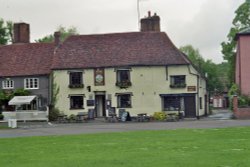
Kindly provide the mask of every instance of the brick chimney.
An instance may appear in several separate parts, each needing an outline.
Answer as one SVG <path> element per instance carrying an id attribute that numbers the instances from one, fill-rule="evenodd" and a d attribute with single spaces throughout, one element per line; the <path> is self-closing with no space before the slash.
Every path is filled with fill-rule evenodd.
<path id="1" fill-rule="evenodd" d="M 60 31 L 56 31 L 55 33 L 54 31 L 54 40 L 55 46 L 59 46 L 60 42 L 61 42 L 60 39 L 61 35 Z"/>
<path id="2" fill-rule="evenodd" d="M 156 31 L 160 32 L 160 18 L 155 12 L 153 16 L 151 16 L 151 12 L 149 10 L 148 15 L 148 17 L 144 18 L 143 18 L 140 20 L 141 24 L 141 30 L 142 32 L 149 31 Z"/>
<path id="3" fill-rule="evenodd" d="M 29 24 L 25 23 L 15 23 L 14 26 L 14 39 L 13 43 L 29 43 L 30 41 L 30 31 Z"/>

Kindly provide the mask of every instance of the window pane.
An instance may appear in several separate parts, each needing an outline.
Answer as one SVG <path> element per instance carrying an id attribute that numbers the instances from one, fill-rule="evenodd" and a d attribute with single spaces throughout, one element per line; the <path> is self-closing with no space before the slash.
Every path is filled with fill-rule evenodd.
<path id="1" fill-rule="evenodd" d="M 129 78 L 130 72 L 129 70 L 118 70 L 117 73 L 117 81 L 119 82 L 130 81 L 130 76 Z"/>
<path id="2" fill-rule="evenodd" d="M 129 95 L 119 95 L 118 98 L 118 107 L 124 108 L 131 107 L 131 95 L 127 94 Z"/>
<path id="3" fill-rule="evenodd" d="M 75 109 L 82 109 L 83 107 L 83 96 L 71 96 L 70 99 L 70 106 L 71 104 L 70 108 Z"/>
<path id="4" fill-rule="evenodd" d="M 77 84 L 82 84 L 82 72 L 74 72 L 70 73 L 70 84 L 74 84 L 72 85 Z"/>
<path id="5" fill-rule="evenodd" d="M 180 105 L 181 107 L 180 102 L 180 97 L 164 97 L 164 110 L 173 111 L 180 110 Z"/>

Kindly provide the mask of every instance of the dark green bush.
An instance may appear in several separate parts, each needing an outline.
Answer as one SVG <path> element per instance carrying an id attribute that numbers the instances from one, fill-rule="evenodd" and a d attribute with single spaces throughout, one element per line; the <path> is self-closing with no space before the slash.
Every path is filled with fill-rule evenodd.
<path id="1" fill-rule="evenodd" d="M 60 114 L 60 113 L 59 109 L 55 108 L 51 108 L 49 111 L 49 121 L 56 121 L 58 117 Z"/>
<path id="2" fill-rule="evenodd" d="M 2 114 L 0 114 L 0 120 L 3 120 L 4 119 L 4 115 Z"/>

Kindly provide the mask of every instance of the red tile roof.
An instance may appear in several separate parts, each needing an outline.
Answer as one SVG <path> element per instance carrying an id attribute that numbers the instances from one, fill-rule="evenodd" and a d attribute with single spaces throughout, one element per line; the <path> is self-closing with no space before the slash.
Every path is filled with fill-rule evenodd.
<path id="1" fill-rule="evenodd" d="M 106 67 L 129 66 L 157 65 L 172 65 L 191 64 L 186 58 L 173 44 L 167 35 L 163 32 L 132 32 L 130 33 L 100 34 L 98 35 L 75 35 L 68 38 L 58 49 L 54 57 L 52 69 L 61 69 L 84 68 Z"/>
<path id="2" fill-rule="evenodd" d="M 52 62 L 53 55 L 54 49 L 54 44 L 52 43 L 28 43 L 24 44 L 16 44 L 0 46 L 0 77 L 15 76 L 40 75 L 50 74 L 50 69 Z"/>

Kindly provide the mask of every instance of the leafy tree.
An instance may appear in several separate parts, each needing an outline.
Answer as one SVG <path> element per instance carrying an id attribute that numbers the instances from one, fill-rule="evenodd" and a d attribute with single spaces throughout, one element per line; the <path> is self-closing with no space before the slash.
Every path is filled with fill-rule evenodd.
<path id="1" fill-rule="evenodd" d="M 218 69 L 218 65 L 217 65 L 210 60 L 205 61 L 204 59 L 199 52 L 199 50 L 198 49 L 194 49 L 192 45 L 188 45 L 180 48 L 181 51 L 186 54 L 192 63 L 202 74 L 203 75 L 207 75 L 207 81 L 208 91 L 213 94 L 215 91 L 218 92 L 223 91 L 224 88 L 219 76 Z"/>
<path id="2" fill-rule="evenodd" d="M 229 69 L 228 74 L 230 84 L 232 84 L 234 82 L 235 70 L 235 64 L 236 48 L 236 44 L 235 37 L 237 33 L 245 29 L 250 27 L 250 0 L 246 0 L 243 4 L 241 4 L 235 12 L 236 15 L 232 22 L 233 26 L 230 30 L 229 34 L 227 36 L 227 41 L 222 42 L 221 44 L 222 48 L 222 52 L 224 56 L 223 58 L 228 61 L 229 65 Z"/>
<path id="3" fill-rule="evenodd" d="M 185 46 L 180 47 L 180 50 L 187 55 L 188 55 L 188 57 L 194 65 L 198 68 L 200 72 L 205 73 L 203 70 L 205 70 L 201 68 L 202 66 L 205 62 L 205 61 L 201 55 L 200 54 L 198 49 L 194 49 L 192 45 L 187 45 Z"/>
<path id="4" fill-rule="evenodd" d="M 8 42 L 12 42 L 12 38 L 13 34 L 12 36 L 13 28 L 13 23 L 10 21 L 6 21 L 6 22 L 2 19 L 0 17 L 0 44 L 4 45 L 8 43 Z"/>
<path id="5" fill-rule="evenodd" d="M 59 26 L 56 31 L 60 31 L 61 35 L 61 40 L 64 41 L 68 36 L 78 34 L 77 28 L 72 26 L 73 27 L 68 28 L 62 27 L 64 26 Z M 54 40 L 54 36 L 55 35 L 52 34 L 48 35 L 40 39 L 35 40 L 35 41 L 40 43 L 53 42 Z"/>

